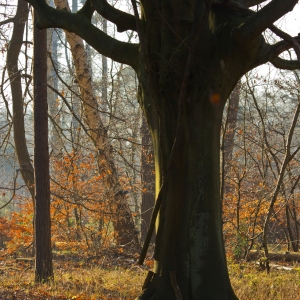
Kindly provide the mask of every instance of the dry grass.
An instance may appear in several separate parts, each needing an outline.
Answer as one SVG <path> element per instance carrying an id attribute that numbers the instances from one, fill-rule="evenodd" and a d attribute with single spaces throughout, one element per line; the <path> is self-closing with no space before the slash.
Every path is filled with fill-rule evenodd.
<path id="1" fill-rule="evenodd" d="M 147 272 L 145 268 L 141 268 L 136 266 L 132 263 L 122 259 L 119 265 L 115 264 L 118 259 L 114 259 L 112 264 L 108 266 L 108 263 L 104 264 L 105 258 L 100 257 L 88 261 L 85 259 L 64 259 L 54 260 L 55 278 L 55 282 L 48 285 L 34 285 L 34 278 L 33 261 L 18 261 L 11 259 L 0 262 L 0 299 L 74 299 L 78 300 L 89 299 L 134 299 L 141 290 L 141 286 L 145 277 Z"/>
<path id="2" fill-rule="evenodd" d="M 294 300 L 299 298 L 300 292 L 300 270 L 299 266 L 295 265 L 294 270 L 290 271 L 272 269 L 268 275 L 265 271 L 260 271 L 254 263 L 244 263 L 242 264 L 231 264 L 229 267 L 231 282 L 236 294 L 240 300 L 262 300 L 275 300 L 279 299 L 286 300 Z"/>
<path id="3" fill-rule="evenodd" d="M 141 292 L 141 285 L 146 275 L 146 268 L 141 268 L 134 265 L 134 261 L 125 257 L 104 257 L 104 256 L 87 260 L 83 257 L 54 259 L 55 277 L 55 282 L 49 285 L 34 285 L 34 273 L 31 261 L 17 261 L 12 259 L 0 261 L 0 299 L 20 299 L 24 300 L 29 299 L 77 299 L 133 299 Z M 235 264 L 231 263 L 229 267 L 231 281 L 236 293 L 240 300 L 256 299 L 260 300 L 275 299 L 293 300 L 298 298 L 300 294 L 300 268 L 290 271 L 283 271 L 271 270 L 270 274 L 258 270 L 256 266 L 252 263 Z"/>

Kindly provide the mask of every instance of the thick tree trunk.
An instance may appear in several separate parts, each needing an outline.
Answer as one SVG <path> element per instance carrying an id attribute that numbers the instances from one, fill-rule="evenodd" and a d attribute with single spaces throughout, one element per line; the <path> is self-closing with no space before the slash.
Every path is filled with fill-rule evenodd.
<path id="1" fill-rule="evenodd" d="M 160 56 L 141 54 L 141 59 L 150 71 L 138 70 L 140 83 L 139 100 L 146 115 L 152 136 L 154 148 L 157 197 L 161 186 L 162 199 L 158 219 L 158 226 L 156 239 L 154 275 L 150 283 L 144 290 L 139 299 L 218 299 L 227 300 L 236 299 L 229 280 L 222 234 L 222 224 L 220 192 L 220 133 L 223 109 L 226 101 L 237 82 L 249 67 L 243 63 L 243 54 L 231 55 L 237 45 L 228 39 L 223 44 L 221 40 L 215 39 L 209 30 L 203 31 L 200 39 L 209 45 L 209 49 L 203 50 L 200 41 L 196 48 L 192 63 L 188 64 L 191 54 L 188 46 L 183 46 L 179 37 L 174 35 L 174 30 L 180 36 L 188 36 L 191 29 L 189 24 L 173 22 L 174 15 L 167 10 L 171 8 L 161 6 L 166 21 L 151 23 L 151 27 L 145 29 L 144 35 L 149 34 L 153 38 L 153 32 L 161 32 L 160 41 L 149 39 L 152 43 L 147 46 L 147 53 L 160 53 Z M 174 25 L 173 31 L 165 23 Z M 198 15 L 194 18 L 205 19 Z M 191 46 L 196 41 L 191 39 Z M 190 75 L 185 69 L 190 68 Z M 186 94 L 181 94 L 186 87 Z M 185 13 L 192 13 L 186 9 Z"/>
<path id="2" fill-rule="evenodd" d="M 52 255 L 51 244 L 51 228 L 50 205 L 50 187 L 49 164 L 48 129 L 48 116 L 47 93 L 47 31 L 35 29 L 34 32 L 34 159 L 35 181 L 35 248 L 36 252 L 35 265 L 35 282 L 46 282 L 53 279 Z"/>
<path id="3" fill-rule="evenodd" d="M 205 90 L 201 96 L 188 106 L 186 114 L 188 115 L 183 125 L 184 136 L 170 174 L 167 187 L 164 191 L 159 218 L 159 226 L 156 241 L 154 278 L 140 299 L 177 299 L 176 294 L 180 293 L 183 299 L 235 299 L 228 277 L 225 252 L 222 235 L 221 204 L 220 197 L 219 172 L 220 130 L 222 110 L 222 106 L 211 104 Z M 167 153 L 170 148 L 167 139 L 154 142 L 155 152 L 166 153 L 160 156 L 162 174 L 166 170 L 170 157 Z M 168 119 L 176 125 L 176 120 L 169 115 Z M 175 128 L 169 127 L 170 132 Z"/>

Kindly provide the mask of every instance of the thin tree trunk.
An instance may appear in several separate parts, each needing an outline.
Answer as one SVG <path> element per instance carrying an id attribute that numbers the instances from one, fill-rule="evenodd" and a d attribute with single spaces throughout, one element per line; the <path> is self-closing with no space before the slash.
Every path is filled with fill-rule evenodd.
<path id="1" fill-rule="evenodd" d="M 289 242 L 294 252 L 297 252 L 297 249 L 293 232 L 292 231 L 290 216 L 290 209 L 288 204 L 286 202 L 285 209 L 286 219 L 287 225 L 286 227 L 289 238 Z"/>
<path id="2" fill-rule="evenodd" d="M 299 222 L 297 220 L 297 212 L 295 202 L 293 198 L 293 204 L 292 202 L 293 209 L 290 211 L 291 213 L 292 218 L 294 222 L 295 232 L 295 239 L 296 237 L 295 246 L 295 250 L 293 251 L 298 252 L 299 250 L 299 236 L 300 238 L 299 231 Z"/>
<path id="3" fill-rule="evenodd" d="M 58 128 L 60 128 L 61 124 L 60 115 L 57 108 L 57 99 L 58 95 L 52 90 L 48 88 L 48 96 L 49 114 L 53 123 L 52 124 L 50 132 L 50 145 L 51 151 L 55 157 L 60 154 L 63 147 L 63 143 L 61 138 L 59 134 Z M 48 68 L 48 83 L 56 90 L 58 90 L 58 79 L 57 75 L 55 71 L 58 67 L 58 55 L 57 51 L 58 45 L 58 35 L 55 29 L 47 29 L 47 43 L 49 55 L 51 55 L 51 60 L 49 56 L 47 60 Z M 51 7 L 54 7 L 54 3 L 53 0 L 48 0 Z M 53 64 L 56 64 L 54 69 Z"/>
<path id="4" fill-rule="evenodd" d="M 24 102 L 21 83 L 21 74 L 18 67 L 18 58 L 23 41 L 24 28 L 27 21 L 29 9 L 27 4 L 24 0 L 19 0 L 16 14 L 15 16 L 14 27 L 10 43 L 7 54 L 7 68 L 10 80 L 11 90 L 13 105 L 13 124 L 15 148 L 19 164 L 22 177 L 31 195 L 32 199 L 34 199 L 34 172 L 28 151 L 25 134 L 24 117 Z"/>
<path id="5" fill-rule="evenodd" d="M 98 165 L 100 174 L 103 176 L 103 182 L 108 193 L 108 197 L 112 200 L 111 211 L 117 216 L 113 221 L 113 225 L 117 235 L 117 242 L 121 245 L 128 245 L 132 243 L 138 245 L 139 243 L 138 235 L 133 220 L 131 211 L 127 202 L 126 194 L 123 190 L 118 180 L 117 170 L 113 160 L 111 149 L 107 135 L 107 131 L 103 123 L 98 110 L 98 104 L 94 94 L 87 59 L 87 57 L 82 38 L 72 33 L 65 31 L 67 40 L 70 46 L 76 71 L 76 74 L 83 102 L 85 121 L 89 128 L 90 136 L 98 153 Z M 65 9 L 70 10 L 67 0 L 60 1 L 56 0 L 55 3 L 60 9 Z"/>
<path id="6" fill-rule="evenodd" d="M 108 107 L 108 102 L 107 83 L 107 71 L 108 73 L 107 57 L 103 55 L 102 56 L 102 80 L 101 84 L 102 86 L 101 90 L 102 94 L 102 110 L 105 112 L 107 111 Z M 103 18 L 103 32 L 107 34 L 107 20 Z M 108 119 L 106 114 L 104 113 L 103 116 L 103 122 L 106 123 L 107 123 Z"/>
<path id="7" fill-rule="evenodd" d="M 240 81 L 230 95 L 229 100 L 225 125 L 222 144 L 222 171 L 221 194 L 221 199 L 224 200 L 224 194 L 230 193 L 230 184 L 228 179 L 227 181 L 225 177 L 229 175 L 231 162 L 234 148 L 235 128 L 236 128 L 237 119 L 239 104 L 240 96 L 239 98 L 240 90 Z"/>
<path id="8" fill-rule="evenodd" d="M 270 220 L 274 213 L 274 207 L 283 182 L 286 169 L 289 163 L 295 156 L 300 150 L 300 146 L 291 154 L 291 145 L 295 129 L 298 119 L 300 112 L 300 101 L 299 101 L 292 120 L 287 138 L 286 145 L 285 153 L 278 176 L 275 188 L 270 200 L 267 215 L 264 222 L 263 229 L 262 243 L 266 257 L 268 257 L 268 252 L 267 239 L 269 227 Z M 253 97 L 257 110 L 258 106 L 255 97 Z M 259 113 L 261 112 L 258 110 Z"/>
<path id="9" fill-rule="evenodd" d="M 72 96 L 72 109 L 74 113 L 76 116 L 80 116 L 80 100 L 78 96 L 74 94 Z M 72 117 L 73 131 L 75 136 L 76 134 L 80 135 L 80 131 L 77 130 L 79 126 L 79 124 L 77 120 L 74 116 Z M 72 13 L 76 13 L 78 9 L 78 0 L 72 0 Z M 74 65 L 72 62 L 72 74 L 70 74 L 70 76 L 74 76 L 73 74 L 76 73 L 76 70 L 74 70 Z M 77 81 L 75 81 L 73 87 L 74 88 L 76 88 L 77 84 Z M 66 48 L 68 47 L 66 46 L 65 46 Z M 77 148 L 76 146 L 75 148 Z M 67 41 L 68 43 L 68 40 Z M 76 69 L 76 66 L 75 67 Z"/>
<path id="10" fill-rule="evenodd" d="M 141 241 L 145 242 L 145 240 L 150 223 L 154 205 L 155 203 L 155 195 L 154 184 L 155 179 L 154 170 L 154 158 L 153 147 L 151 143 L 151 136 L 145 118 L 143 118 L 142 123 L 141 131 L 142 139 L 142 145 L 141 172 L 141 178 L 143 191 L 142 192 L 141 215 Z M 151 240 L 153 244 L 155 240 L 155 234 L 153 234 Z"/>
<path id="11" fill-rule="evenodd" d="M 238 112 L 240 97 L 240 82 L 239 82 L 234 89 L 231 94 L 229 98 L 228 109 L 226 135 L 224 146 L 225 157 L 225 161 L 230 161 L 232 158 L 234 146 L 235 129 L 236 127 Z"/>
<path id="12" fill-rule="evenodd" d="M 34 159 L 35 181 L 35 247 L 36 251 L 35 266 L 35 282 L 47 282 L 54 279 L 52 263 L 51 236 L 50 198 L 49 156 L 48 137 L 48 116 L 47 93 L 47 30 L 39 30 L 35 28 L 34 31 Z"/>

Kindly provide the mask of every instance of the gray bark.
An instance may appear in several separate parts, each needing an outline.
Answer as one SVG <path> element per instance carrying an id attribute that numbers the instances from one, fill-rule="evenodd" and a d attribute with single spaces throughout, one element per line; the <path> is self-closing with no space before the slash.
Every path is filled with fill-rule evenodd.
<path id="1" fill-rule="evenodd" d="M 230 168 L 234 147 L 234 140 L 237 120 L 239 104 L 240 96 L 239 97 L 240 89 L 240 82 L 234 89 L 230 95 L 229 100 L 225 125 L 222 144 L 222 176 L 221 195 L 221 199 L 224 200 L 224 194 L 229 193 L 231 189 L 230 188 L 230 184 L 226 178 L 230 172 Z"/>
<path id="2" fill-rule="evenodd" d="M 51 116 L 52 122 L 50 132 L 50 145 L 51 151 L 54 156 L 59 155 L 63 146 L 63 143 L 61 138 L 59 132 L 61 126 L 61 122 L 60 115 L 57 108 L 58 106 L 57 100 L 58 96 L 52 89 L 48 89 L 48 95 L 49 115 Z M 50 85 L 56 90 L 58 90 L 58 77 L 56 73 L 55 69 L 58 69 L 58 35 L 55 29 L 47 29 L 47 39 L 48 53 L 52 56 L 47 58 L 48 67 L 47 71 L 48 73 L 47 80 Z M 54 7 L 54 3 L 53 0 L 50 0 L 49 3 L 51 7 Z M 53 63 L 56 67 L 54 69 Z"/>

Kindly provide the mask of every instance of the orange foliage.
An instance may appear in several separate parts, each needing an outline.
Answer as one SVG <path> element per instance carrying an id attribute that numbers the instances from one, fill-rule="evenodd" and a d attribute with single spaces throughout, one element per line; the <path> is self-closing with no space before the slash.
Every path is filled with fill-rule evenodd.
<path id="1" fill-rule="evenodd" d="M 18 212 L 13 212 L 9 218 L 0 218 L 0 228 L 1 236 L 3 239 L 3 243 L 6 247 L 6 252 L 9 254 L 26 249 L 26 248 L 32 244 L 33 238 L 33 222 L 32 224 L 33 216 L 33 210 L 32 201 L 25 200 L 20 206 Z"/>
<path id="2" fill-rule="evenodd" d="M 99 175 L 96 160 L 93 154 L 87 155 L 72 152 L 59 159 L 52 159 L 51 182 L 51 204 L 52 238 L 53 248 L 62 251 L 88 251 L 97 252 L 102 247 L 110 246 L 114 243 L 115 235 L 112 224 L 112 219 L 118 217 L 110 212 L 112 204 L 108 193 L 104 190 L 101 179 L 106 175 Z M 2 240 L 7 252 L 10 253 L 24 249 L 32 243 L 33 238 L 33 208 L 32 201 L 28 199 L 22 199 L 22 203 L 17 212 L 12 213 L 10 217 L 0 218 L 0 245 Z M 122 181 L 126 183 L 126 178 Z"/>

